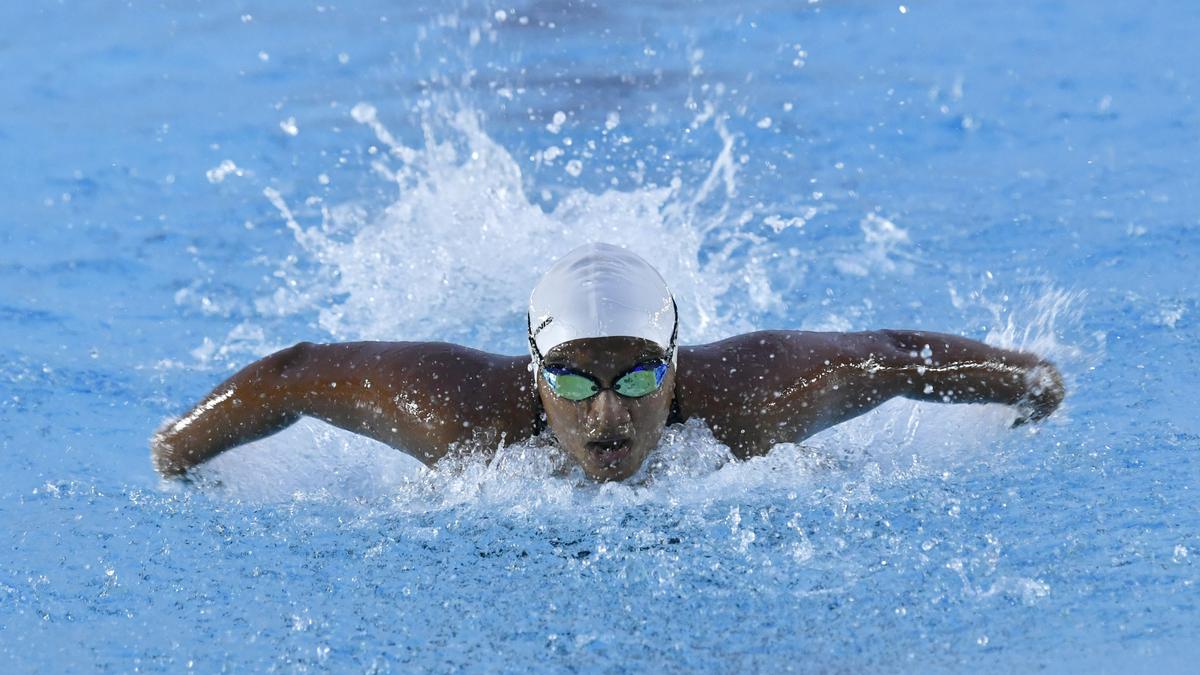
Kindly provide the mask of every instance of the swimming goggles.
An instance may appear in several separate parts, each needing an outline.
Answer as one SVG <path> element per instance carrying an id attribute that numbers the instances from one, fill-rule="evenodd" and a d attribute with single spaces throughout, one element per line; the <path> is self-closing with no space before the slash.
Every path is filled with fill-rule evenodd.
<path id="1" fill-rule="evenodd" d="M 531 318 L 527 314 L 528 336 L 530 347 L 539 371 L 549 387 L 555 394 L 565 399 L 577 402 L 589 399 L 605 389 L 595 376 L 569 367 L 544 364 L 544 358 L 536 344 Z M 610 389 L 626 398 L 640 398 L 659 390 L 672 361 L 678 333 L 678 308 L 674 306 L 674 325 L 665 357 L 641 362 L 625 372 L 616 379 Z"/>
<path id="2" fill-rule="evenodd" d="M 540 368 L 543 377 L 550 389 L 558 396 L 576 402 L 591 398 L 604 389 L 597 378 L 587 373 L 566 367 L 551 365 Z M 630 398 L 640 398 L 659 390 L 670 365 L 669 358 L 637 364 L 614 381 L 611 389 L 619 395 Z"/>

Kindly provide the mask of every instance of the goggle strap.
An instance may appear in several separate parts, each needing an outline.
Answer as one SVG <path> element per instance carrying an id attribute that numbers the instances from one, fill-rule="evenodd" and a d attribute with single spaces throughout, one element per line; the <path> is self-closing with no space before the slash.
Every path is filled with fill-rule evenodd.
<path id="1" fill-rule="evenodd" d="M 541 368 L 544 359 L 535 341 L 531 315 L 527 312 L 527 336 L 532 354 L 538 367 Z"/>

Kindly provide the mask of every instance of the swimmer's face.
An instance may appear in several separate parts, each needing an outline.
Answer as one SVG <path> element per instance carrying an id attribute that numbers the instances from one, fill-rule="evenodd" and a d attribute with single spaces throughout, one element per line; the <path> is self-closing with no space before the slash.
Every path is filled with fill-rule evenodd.
<path id="1" fill-rule="evenodd" d="M 669 415 L 675 381 L 675 367 L 669 369 L 658 390 L 639 398 L 630 398 L 619 395 L 611 389 L 614 381 L 638 364 L 663 358 L 664 350 L 651 341 L 628 337 L 605 337 L 574 340 L 557 346 L 544 356 L 546 366 L 559 366 L 589 374 L 598 379 L 604 389 L 590 398 L 580 401 L 572 401 L 556 395 L 539 374 L 538 389 L 550 426 L 563 448 L 583 469 L 589 477 L 599 481 L 622 480 L 634 474 L 657 445 Z"/>

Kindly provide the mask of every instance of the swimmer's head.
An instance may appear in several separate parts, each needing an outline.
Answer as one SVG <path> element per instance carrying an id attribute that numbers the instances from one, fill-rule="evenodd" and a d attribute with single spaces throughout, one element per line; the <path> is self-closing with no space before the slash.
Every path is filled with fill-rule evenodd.
<path id="1" fill-rule="evenodd" d="M 630 251 L 608 244 L 588 244 L 572 250 L 549 270 L 531 294 L 529 317 L 529 338 L 537 389 L 549 424 L 565 451 L 595 480 L 621 480 L 635 473 L 658 443 L 670 412 L 674 392 L 677 313 L 673 298 L 661 276 L 648 262 Z"/>

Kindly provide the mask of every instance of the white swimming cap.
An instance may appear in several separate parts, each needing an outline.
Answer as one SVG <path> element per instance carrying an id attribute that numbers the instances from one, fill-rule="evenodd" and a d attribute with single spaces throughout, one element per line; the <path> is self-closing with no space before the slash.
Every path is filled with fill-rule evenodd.
<path id="1" fill-rule="evenodd" d="M 677 324 L 676 307 L 670 291 L 659 273 L 645 260 L 633 252 L 610 244 L 592 243 L 580 246 L 569 252 L 544 275 L 531 294 L 529 316 L 531 346 L 543 356 L 556 346 L 575 339 L 597 337 L 635 337 L 647 339 L 667 350 L 671 347 Z"/>

